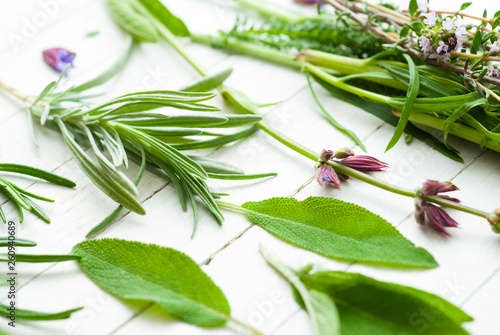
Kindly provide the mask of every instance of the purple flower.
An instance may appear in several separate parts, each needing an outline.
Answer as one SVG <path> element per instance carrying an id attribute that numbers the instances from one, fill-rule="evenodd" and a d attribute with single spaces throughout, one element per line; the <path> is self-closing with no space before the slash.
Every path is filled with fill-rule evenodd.
<path id="1" fill-rule="evenodd" d="M 43 57 L 46 63 L 53 67 L 57 71 L 61 73 L 69 64 L 73 68 L 73 61 L 76 54 L 66 49 L 62 48 L 52 48 L 43 51 Z"/>
<path id="2" fill-rule="evenodd" d="M 426 54 L 430 54 L 428 53 L 432 52 L 432 47 L 430 41 L 427 37 L 423 36 L 419 42 L 419 44 L 422 49 L 422 51 Z"/>
<path id="3" fill-rule="evenodd" d="M 335 171 L 331 166 L 325 164 L 319 167 L 317 175 L 317 180 L 320 185 L 320 186 L 324 187 L 324 182 L 328 183 L 329 184 L 334 187 L 340 188 L 341 187 L 340 180 Z"/>
<path id="4" fill-rule="evenodd" d="M 464 36 L 466 32 L 466 28 L 463 26 L 457 26 L 455 31 L 455 35 L 457 39 L 458 40 L 459 40 Z"/>
<path id="5" fill-rule="evenodd" d="M 423 185 L 419 192 L 419 194 L 415 199 L 415 218 L 417 222 L 422 225 L 428 225 L 440 232 L 450 237 L 450 235 L 445 228 L 448 227 L 457 227 L 460 225 L 446 213 L 443 208 L 434 204 L 430 203 L 425 200 L 425 196 L 436 196 L 443 199 L 459 203 L 458 199 L 450 197 L 446 195 L 439 194 L 459 190 L 456 186 L 449 182 L 441 182 L 433 180 L 427 180 Z"/>
<path id="6" fill-rule="evenodd" d="M 495 41 L 492 45 L 490 51 L 492 53 L 496 53 L 500 51 L 500 45 L 498 41 Z"/>
<path id="7" fill-rule="evenodd" d="M 500 77 L 500 73 L 498 69 L 493 66 L 490 66 L 489 69 L 488 76 L 493 77 Z"/>
<path id="8" fill-rule="evenodd" d="M 381 161 L 373 157 L 365 155 L 353 155 L 355 156 L 350 156 L 343 159 L 340 163 L 344 165 L 359 171 L 364 172 L 371 172 L 382 171 L 389 166 L 388 164 Z"/>
<path id="9" fill-rule="evenodd" d="M 455 25 L 452 20 L 451 18 L 447 17 L 442 23 L 442 28 L 449 32 L 452 32 L 455 27 Z"/>
<path id="10" fill-rule="evenodd" d="M 428 5 L 427 0 L 422 0 L 424 1 L 418 1 L 418 11 L 422 13 L 427 13 L 428 9 Z"/>
<path id="11" fill-rule="evenodd" d="M 453 52 L 457 52 L 461 51 L 463 44 L 462 40 L 460 39 L 459 38 L 454 49 L 453 48 Z"/>
<path id="12" fill-rule="evenodd" d="M 435 12 L 431 12 L 427 14 L 425 14 L 426 19 L 423 20 L 424 24 L 426 24 L 429 28 L 433 28 L 435 26 L 437 18 Z"/>

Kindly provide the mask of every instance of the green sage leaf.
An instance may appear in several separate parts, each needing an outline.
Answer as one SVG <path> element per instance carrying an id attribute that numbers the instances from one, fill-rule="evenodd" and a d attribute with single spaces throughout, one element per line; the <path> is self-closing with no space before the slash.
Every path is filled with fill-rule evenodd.
<path id="1" fill-rule="evenodd" d="M 434 258 L 425 250 L 417 247 L 403 236 L 388 222 L 379 216 L 357 205 L 336 199 L 321 197 L 310 197 L 303 201 L 298 201 L 292 198 L 273 198 L 257 202 L 248 202 L 242 205 L 244 212 L 250 221 L 278 237 L 297 246 L 324 256 L 346 261 L 356 261 L 377 265 L 422 268 L 430 268 L 438 266 Z"/>
<path id="2" fill-rule="evenodd" d="M 230 307 L 223 293 L 192 259 L 186 255 L 176 250 L 155 245 L 116 239 L 101 239 L 82 242 L 73 248 L 73 252 L 81 257 L 80 265 L 85 274 L 100 287 L 118 298 L 154 302 L 178 319 L 184 322 L 204 327 L 222 326 L 227 322 L 230 312 Z"/>
<path id="3" fill-rule="evenodd" d="M 449 302 L 433 294 L 405 286 L 379 281 L 359 274 L 336 271 L 323 271 L 310 274 L 307 270 L 300 273 L 300 279 L 308 289 L 318 291 L 328 295 L 335 303 L 339 312 L 343 334 L 377 334 L 392 335 L 409 334 L 413 335 L 422 334 L 459 335 L 468 333 L 461 327 L 461 323 L 474 320 L 460 309 Z M 432 317 L 426 318 L 426 312 L 432 313 Z"/>

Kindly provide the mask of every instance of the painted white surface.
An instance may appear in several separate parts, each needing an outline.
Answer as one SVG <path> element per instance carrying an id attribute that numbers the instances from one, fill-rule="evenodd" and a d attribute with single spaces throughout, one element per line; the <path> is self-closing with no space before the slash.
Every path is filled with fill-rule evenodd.
<path id="1" fill-rule="evenodd" d="M 128 214 L 100 235 L 160 244 L 181 250 L 198 262 L 227 295 L 235 318 L 251 324 L 266 334 L 313 334 L 308 319 L 294 302 L 288 285 L 264 262 L 258 252 L 258 243 L 263 243 L 292 265 L 299 267 L 313 261 L 331 269 L 361 272 L 379 279 L 412 286 L 438 294 L 461 306 L 477 320 L 465 326 L 474 334 L 492 334 L 497 332 L 499 262 L 500 241 L 482 220 L 465 214 L 453 213 L 462 225 L 449 240 L 417 226 L 412 217 L 412 201 L 355 181 L 345 182 L 342 189 L 321 189 L 315 182 L 303 187 L 314 174 L 312 162 L 288 150 L 260 131 L 240 143 L 205 153 L 240 166 L 250 173 L 273 171 L 280 173 L 277 178 L 254 182 L 212 182 L 213 190 L 231 193 L 227 201 L 239 204 L 245 201 L 292 195 L 299 199 L 314 195 L 329 196 L 357 203 L 383 216 L 399 228 L 404 235 L 433 254 L 441 265 L 437 270 L 409 271 L 382 269 L 333 261 L 286 244 L 257 227 L 251 227 L 243 216 L 225 211 L 226 221 L 221 228 L 203 211 L 196 236 L 191 240 L 192 214 L 182 212 L 172 187 L 147 172 L 140 186 L 140 198 L 148 214 L 144 217 Z M 37 93 L 57 75 L 42 62 L 41 51 L 46 48 L 60 46 L 77 51 L 76 67 L 68 84 L 75 83 L 98 73 L 117 57 L 125 42 L 125 35 L 112 23 L 101 0 L 4 1 L 0 5 L 0 78 L 30 94 Z M 53 171 L 77 181 L 77 189 L 67 189 L 19 178 L 19 183 L 33 191 L 55 199 L 56 204 L 42 204 L 52 219 L 50 226 L 30 215 L 18 228 L 20 236 L 38 241 L 39 247 L 28 251 L 39 253 L 65 253 L 84 238 L 87 231 L 113 210 L 115 205 L 95 188 L 76 166 L 57 133 L 38 127 L 39 150 L 34 146 L 29 135 L 26 111 L 15 101 L 2 94 L 0 100 L 0 161 L 28 164 Z M 86 308 L 67 320 L 46 322 L 20 322 L 15 334 L 210 334 L 232 334 L 235 328 L 205 330 L 166 319 L 155 308 L 125 304 L 103 292 L 84 276 L 73 263 L 54 264 L 20 264 L 19 307 L 51 311 L 81 306 Z M 366 113 L 333 98 L 318 87 L 319 97 L 341 123 L 354 130 L 364 141 L 371 154 L 391 164 L 391 169 L 378 177 L 412 189 L 428 178 L 454 181 L 461 189 L 460 196 L 464 203 L 486 210 L 495 209 L 499 204 L 500 179 L 496 178 L 500 159 L 497 153 L 479 150 L 475 145 L 456 139 L 452 142 L 462 153 L 466 164 L 455 163 L 416 141 L 409 146 L 401 142 L 386 155 L 383 151 L 394 129 Z M 288 135 L 317 151 L 326 148 L 353 147 L 352 141 L 336 131 L 322 118 L 307 89 L 305 78 L 297 72 L 240 55 L 231 55 L 186 41 L 188 49 L 212 72 L 233 66 L 234 72 L 228 83 L 261 103 L 283 101 L 279 105 L 266 109 L 266 119 Z M 133 90 L 150 89 L 175 89 L 195 80 L 197 74 L 164 43 L 140 45 L 122 74 L 105 87 L 105 99 Z M 229 8 L 205 1 L 192 0 L 176 1 L 165 0 L 171 9 L 185 20 L 193 31 L 211 32 L 232 26 L 235 15 Z M 9 219 L 17 219 L 16 211 L 9 202 L 3 205 Z M 484 0 L 475 3 L 470 12 L 479 13 L 484 5 L 492 7 Z M 85 34 L 99 30 L 99 35 L 88 39 Z M 435 8 L 444 8 L 446 1 L 436 1 Z M 20 43 L 14 42 L 15 34 L 24 38 Z M 273 0 L 288 6 L 291 0 Z M 30 31 L 30 23 L 39 25 Z M 492 13 L 499 8 L 488 8 Z"/>

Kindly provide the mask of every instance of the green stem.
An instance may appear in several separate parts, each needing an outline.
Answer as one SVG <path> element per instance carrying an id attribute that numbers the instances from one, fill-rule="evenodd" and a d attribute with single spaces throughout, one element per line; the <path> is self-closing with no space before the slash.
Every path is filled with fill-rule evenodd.
<path id="1" fill-rule="evenodd" d="M 226 48 L 234 50 L 253 56 L 295 68 L 300 69 L 302 65 L 293 59 L 295 58 L 286 53 L 256 44 L 242 41 L 232 37 L 224 38 L 220 36 L 214 36 L 202 34 L 191 34 L 191 38 L 195 42 L 219 48 Z"/>
<path id="2" fill-rule="evenodd" d="M 235 212 L 242 213 L 244 213 L 244 208 L 240 206 L 234 204 L 221 201 L 216 201 L 217 205 L 221 208 L 231 210 Z"/>
<path id="3" fill-rule="evenodd" d="M 234 318 L 231 316 L 229 316 L 229 320 L 235 324 L 240 326 L 249 331 L 253 334 L 258 335 L 263 335 L 261 332 L 247 324 Z"/>
<path id="4" fill-rule="evenodd" d="M 275 5 L 269 5 L 268 3 L 261 0 L 232 0 L 238 3 L 244 7 L 255 11 L 263 16 L 273 17 L 286 22 L 295 22 L 300 20 L 304 18 L 304 17 L 298 14 L 285 9 L 279 7 Z"/>

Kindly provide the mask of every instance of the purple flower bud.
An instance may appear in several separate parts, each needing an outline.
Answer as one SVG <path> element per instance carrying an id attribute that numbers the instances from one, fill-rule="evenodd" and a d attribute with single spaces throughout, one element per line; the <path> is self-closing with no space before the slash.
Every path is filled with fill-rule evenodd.
<path id="1" fill-rule="evenodd" d="M 446 213 L 442 208 L 432 204 L 428 204 L 426 211 L 428 220 L 431 226 L 432 227 L 445 235 L 450 236 L 450 234 L 443 228 L 448 227 L 458 227 L 459 224 Z"/>
<path id="2" fill-rule="evenodd" d="M 344 165 L 359 171 L 364 172 L 383 171 L 389 165 L 373 157 L 365 155 L 356 155 L 354 156 L 350 156 L 343 159 L 340 163 Z"/>
<path id="3" fill-rule="evenodd" d="M 324 163 L 328 161 L 334 156 L 335 152 L 331 150 L 323 149 L 321 152 L 319 159 L 320 164 L 321 163 Z"/>
<path id="4" fill-rule="evenodd" d="M 442 207 L 432 204 L 425 200 L 425 196 L 436 196 L 441 198 L 447 200 L 459 203 L 461 200 L 444 195 L 438 194 L 459 190 L 456 186 L 449 182 L 441 182 L 434 180 L 427 180 L 423 185 L 419 193 L 415 198 L 415 217 L 417 222 L 422 225 L 428 224 L 429 225 L 440 232 L 450 237 L 450 234 L 444 229 L 447 227 L 457 227 L 460 225 L 446 213 Z"/>
<path id="5" fill-rule="evenodd" d="M 458 190 L 459 189 L 455 185 L 450 182 L 441 182 L 434 180 L 427 180 L 423 185 L 422 190 L 421 190 L 424 195 L 431 196 L 435 196 L 439 193 L 449 192 Z"/>
<path id="6" fill-rule="evenodd" d="M 57 71 L 61 73 L 65 69 L 67 65 L 73 66 L 73 61 L 76 54 L 66 49 L 62 48 L 52 48 L 43 51 L 43 57 L 46 63 L 53 67 Z"/>
<path id="7" fill-rule="evenodd" d="M 320 186 L 324 187 L 324 182 L 328 183 L 329 184 L 334 187 L 340 188 L 341 186 L 339 178 L 336 173 L 334 169 L 331 166 L 327 165 L 323 165 L 319 167 L 317 174 L 317 180 L 320 185 Z"/>
<path id="8" fill-rule="evenodd" d="M 335 158 L 339 159 L 343 159 L 352 156 L 354 156 L 354 152 L 350 149 L 346 147 L 339 149 L 335 152 Z"/>
<path id="9" fill-rule="evenodd" d="M 319 0 L 294 0 L 295 3 L 304 4 L 313 4 L 318 3 Z"/>

